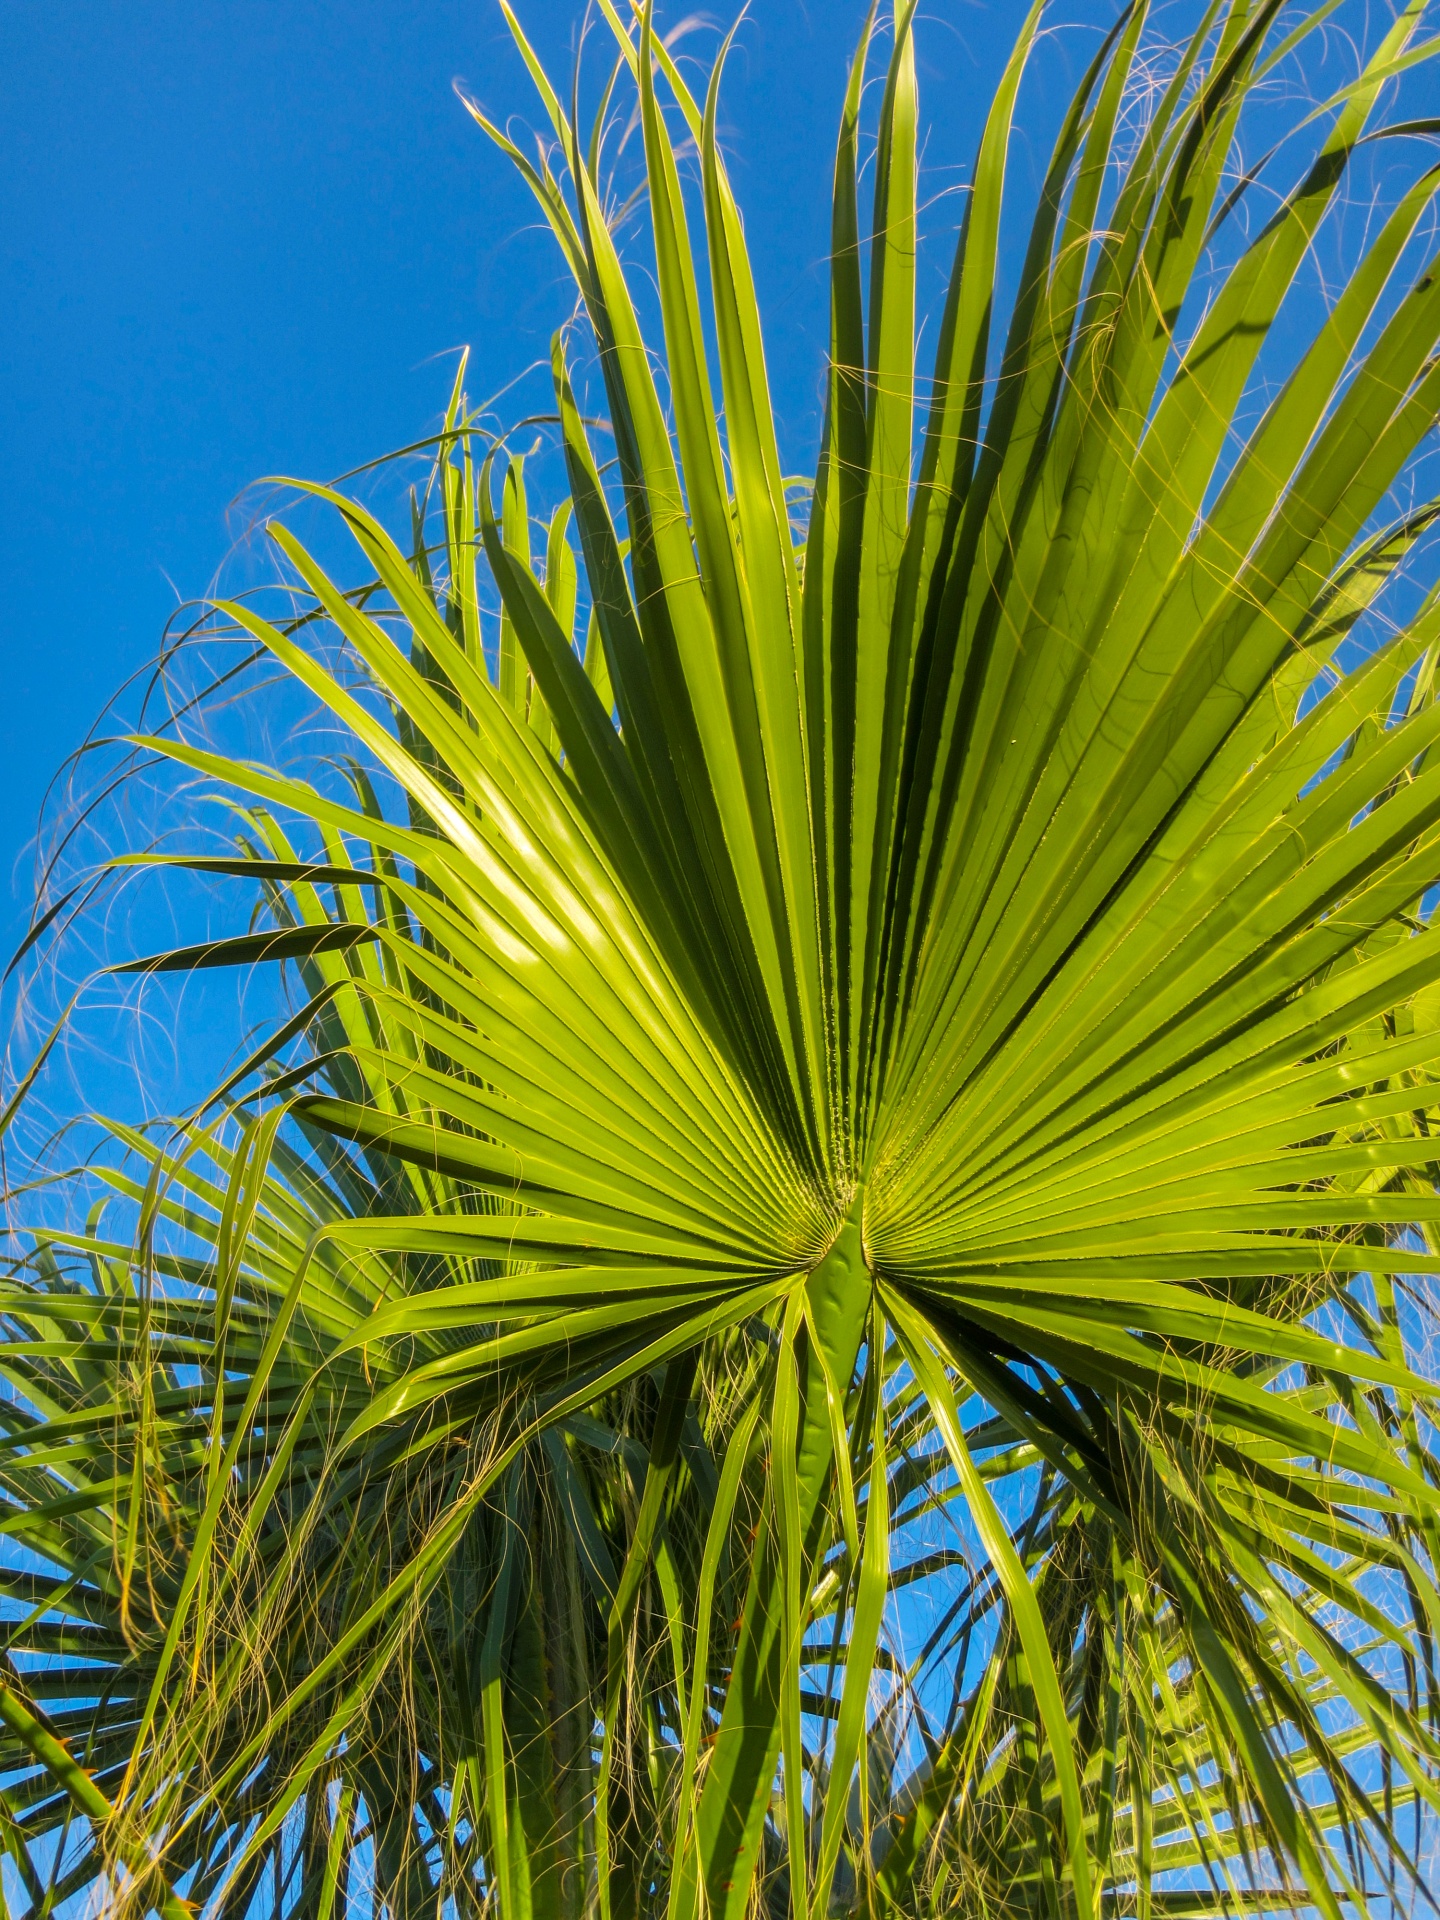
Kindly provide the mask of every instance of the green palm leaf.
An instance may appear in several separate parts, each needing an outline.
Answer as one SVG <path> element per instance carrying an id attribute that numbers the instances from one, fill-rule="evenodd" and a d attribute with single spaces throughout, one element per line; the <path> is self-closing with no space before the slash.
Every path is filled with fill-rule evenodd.
<path id="1" fill-rule="evenodd" d="M 555 426 L 570 491 L 532 533 L 532 469 L 482 434 L 458 379 L 408 554 L 357 501 L 309 486 L 360 548 L 364 585 L 345 590 L 283 523 L 270 529 L 298 614 L 218 602 L 211 631 L 243 635 L 349 742 L 347 770 L 306 782 L 169 731 L 136 743 L 235 807 L 236 850 L 116 860 L 243 881 L 261 917 L 245 931 L 115 966 L 144 974 L 287 961 L 303 996 L 201 1111 L 164 1132 L 103 1123 L 104 1152 L 16 1193 L 18 1247 L 1 1293 L 8 1668 L 0 1677 L 1 1837 L 33 1915 L 85 1892 L 131 1907 L 330 1916 L 372 1890 L 396 1920 L 447 1907 L 557 1920 L 929 1911 L 1066 1916 L 1250 1913 L 1426 1898 L 1425 1842 L 1440 1803 L 1440 1485 L 1424 1339 L 1439 1265 L 1440 943 L 1427 903 L 1440 875 L 1436 595 L 1342 671 L 1342 650 L 1440 512 L 1385 513 L 1440 409 L 1440 279 L 1429 261 L 1405 290 L 1440 172 L 1402 192 L 1258 420 L 1255 372 L 1392 79 L 1434 51 L 1410 6 L 1322 115 L 1300 180 L 1253 239 L 1232 242 L 1237 128 L 1256 87 L 1331 11 L 1282 33 L 1279 0 L 1215 0 L 1136 123 L 1156 48 L 1139 0 L 1103 39 L 1058 129 L 1005 326 L 995 319 L 1010 137 L 1042 7 L 1026 19 L 982 130 L 930 378 L 915 366 L 918 102 L 912 8 L 896 8 L 880 100 L 869 235 L 859 217 L 860 106 L 884 39 L 871 16 L 854 59 L 837 148 L 826 418 L 804 538 L 792 530 L 744 230 L 716 137 L 720 72 L 693 98 L 645 4 L 628 23 L 603 0 L 616 66 L 588 135 L 504 9 L 555 141 L 533 162 L 471 107 L 528 181 L 574 275 L 584 322 L 554 341 Z M 660 334 L 649 341 L 602 164 L 606 115 L 626 82 L 635 88 Z M 613 468 L 580 404 L 588 346 L 604 393 Z M 1206 249 L 1221 235 L 1230 261 L 1193 323 Z"/>

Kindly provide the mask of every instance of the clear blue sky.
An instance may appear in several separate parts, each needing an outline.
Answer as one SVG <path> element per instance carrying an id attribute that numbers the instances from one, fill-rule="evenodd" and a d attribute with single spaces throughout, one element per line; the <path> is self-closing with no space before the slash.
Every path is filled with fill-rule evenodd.
<path id="1" fill-rule="evenodd" d="M 256 475 L 280 472 L 327 478 L 426 431 L 443 405 L 454 346 L 472 343 L 472 398 L 495 391 L 541 353 L 572 305 L 557 255 L 519 184 L 463 111 L 451 88 L 457 76 L 496 117 L 535 121 L 534 96 L 491 0 L 7 0 L 0 18 L 0 382 L 3 702 L 0 706 L 0 933 L 8 950 L 27 913 L 32 870 L 22 858 L 45 783 L 124 677 L 150 659 L 176 598 L 205 592 L 236 531 L 226 511 Z M 824 268 L 829 163 L 849 48 L 863 13 L 859 0 L 756 0 L 727 80 L 728 143 L 751 234 L 791 459 L 811 457 L 826 315 Z M 925 29 L 921 48 L 935 185 L 953 184 L 1018 16 L 1012 4 L 945 3 Z M 555 71 L 565 74 L 583 0 L 520 0 L 520 13 Z M 716 34 L 698 30 L 684 43 L 708 62 Z M 661 9 L 670 27 L 690 9 Z"/>
<path id="2" fill-rule="evenodd" d="M 537 105 L 494 0 L 6 0 L 0 15 L 0 472 L 4 594 L 0 602 L 0 945 L 8 951 L 27 919 L 32 871 L 23 854 L 46 782 L 122 680 L 153 657 L 167 613 L 211 584 L 242 522 L 228 511 L 249 482 L 268 472 L 328 478 L 425 433 L 442 409 L 457 345 L 472 344 L 471 399 L 494 393 L 542 354 L 573 301 L 555 248 L 508 163 L 490 147 L 451 91 L 457 77 L 495 117 L 534 125 Z M 836 118 L 864 0 L 755 0 L 727 74 L 723 130 L 754 253 L 787 461 L 793 472 L 812 460 L 825 336 L 829 176 Z M 931 236 L 921 297 L 933 325 L 981 115 L 1022 14 L 1019 0 L 926 0 L 918 35 Z M 1026 87 L 1011 167 L 1022 217 L 1054 111 L 1113 11 L 1112 0 L 1065 0 L 1090 28 L 1051 40 Z M 567 76 L 584 0 L 519 0 L 519 11 L 553 72 Z M 1347 24 L 1371 43 L 1390 6 L 1353 0 L 1324 39 L 1324 90 L 1354 74 Z M 706 65 L 740 0 L 723 0 L 683 45 Z M 1435 110 L 1429 69 L 1410 83 L 1409 111 Z M 663 0 L 660 25 L 668 31 L 690 14 L 689 0 Z M 1183 4 L 1165 12 L 1178 32 L 1196 12 Z"/>

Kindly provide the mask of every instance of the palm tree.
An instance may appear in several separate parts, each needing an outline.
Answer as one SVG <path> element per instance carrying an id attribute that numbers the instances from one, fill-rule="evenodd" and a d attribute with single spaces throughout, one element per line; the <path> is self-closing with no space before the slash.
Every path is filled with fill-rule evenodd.
<path id="1" fill-rule="evenodd" d="M 554 341 L 555 427 L 569 483 L 536 553 L 524 471 L 454 391 L 407 551 L 353 499 L 315 487 L 361 549 L 360 584 L 339 586 L 281 520 L 270 525 L 291 611 L 219 602 L 210 621 L 282 673 L 349 743 L 307 782 L 160 726 L 146 754 L 231 798 L 233 846 L 119 859 L 241 880 L 261 913 L 248 932 L 119 964 L 140 973 L 286 961 L 301 995 L 203 1110 L 162 1129 L 104 1128 L 104 1151 L 13 1195 L 0 1471 L 9 1504 L 0 1834 L 35 1920 L 63 1901 L 329 1920 L 372 1894 L 395 1919 L 496 1906 L 503 1920 L 902 1913 L 1069 1916 L 1419 1910 L 1440 1756 L 1437 1399 L 1420 1357 L 1435 1299 L 1440 939 L 1425 902 L 1440 878 L 1440 597 L 1341 654 L 1440 507 L 1385 514 L 1440 406 L 1440 274 L 1389 292 L 1419 243 L 1440 169 L 1406 187 L 1253 425 L 1258 360 L 1392 76 L 1430 51 L 1412 4 L 1320 115 L 1300 180 L 1250 239 L 1234 160 L 1241 109 L 1331 10 L 1286 23 L 1279 0 L 1214 0 L 1160 83 L 1144 0 L 1123 10 L 1080 80 L 1046 170 L 1004 335 L 994 317 L 1006 151 L 1041 7 L 1027 18 L 983 126 L 929 382 L 915 365 L 917 104 L 911 7 L 896 10 L 863 241 L 856 168 L 874 14 L 850 70 L 834 173 L 829 400 L 801 534 L 777 445 L 744 232 L 715 138 L 722 59 L 694 98 L 643 5 L 629 24 L 601 0 L 618 55 L 588 139 L 504 8 L 551 128 L 536 162 L 471 108 L 530 183 L 576 280 L 584 321 Z M 637 102 L 663 352 L 646 345 L 602 163 L 604 126 L 627 87 Z M 605 422 L 581 415 L 583 354 L 603 377 Z M 43 901 L 35 939 L 65 924 L 63 896 Z"/>

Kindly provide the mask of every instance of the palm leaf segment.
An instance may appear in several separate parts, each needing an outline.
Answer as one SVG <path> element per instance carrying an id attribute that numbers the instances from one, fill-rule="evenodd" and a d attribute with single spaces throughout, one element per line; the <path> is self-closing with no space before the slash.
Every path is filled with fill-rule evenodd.
<path id="1" fill-rule="evenodd" d="M 1440 875 L 1436 603 L 1342 676 L 1326 668 L 1437 510 L 1375 528 L 1440 404 L 1440 275 L 1386 296 L 1440 177 L 1406 191 L 1257 426 L 1238 428 L 1260 352 L 1390 76 L 1426 51 L 1410 7 L 1330 112 L 1315 160 L 1181 337 L 1247 94 L 1274 59 L 1278 0 L 1212 6 L 1130 149 L 1117 140 L 1148 22 L 1128 8 L 1082 80 L 1049 162 L 999 360 L 990 342 L 1010 119 L 1040 10 L 1025 23 L 982 135 L 916 446 L 916 81 L 909 12 L 897 19 L 880 113 L 871 237 L 862 249 L 856 170 L 869 30 L 852 67 L 835 168 L 829 400 L 804 543 L 793 536 L 741 223 L 715 139 L 719 70 L 695 101 L 650 23 L 606 14 L 639 103 L 669 411 L 607 219 L 600 161 L 512 23 L 556 142 L 533 164 L 476 112 L 531 184 L 578 284 L 619 461 L 612 491 L 560 336 L 553 374 L 569 489 L 537 566 L 520 462 L 496 485 L 457 390 L 441 451 L 445 570 L 332 493 L 375 578 L 347 596 L 284 527 L 272 531 L 308 600 L 298 626 L 224 608 L 350 732 L 404 818 L 359 774 L 350 799 L 174 742 L 152 745 L 250 799 L 240 872 L 265 888 L 279 931 L 144 964 L 294 958 L 312 995 L 274 1044 L 311 1033 L 328 1090 L 242 1106 L 243 1131 L 199 1124 L 104 1176 L 138 1232 L 48 1232 L 8 1293 L 7 1523 L 55 1574 L 6 1576 L 26 1611 L 5 1691 L 8 1845 L 38 1905 L 105 1873 L 149 1902 L 334 1907 L 364 1846 L 392 1913 L 498 1898 L 503 1912 L 742 1916 L 757 1886 L 799 1915 L 867 1899 L 1007 1914 L 1263 1910 L 1294 1883 L 1321 1912 L 1409 1872 L 1436 1789 L 1434 1393 L 1407 1356 L 1433 1273 L 1440 939 L 1419 906 Z M 939 1572 L 955 1601 L 910 1667 L 895 1657 L 905 1591 Z M 382 714 L 299 643 L 318 613 L 385 695 Z M 667 113 L 698 152 L 714 374 L 691 222 Z M 36 1883 L 35 1842 L 83 1812 L 91 1838 L 47 1892 Z M 497 654 L 481 638 L 479 549 L 504 606 Z M 904 1546 L 927 1513 L 959 1526 L 962 1553 Z M 575 537 L 590 611 L 579 647 Z"/>

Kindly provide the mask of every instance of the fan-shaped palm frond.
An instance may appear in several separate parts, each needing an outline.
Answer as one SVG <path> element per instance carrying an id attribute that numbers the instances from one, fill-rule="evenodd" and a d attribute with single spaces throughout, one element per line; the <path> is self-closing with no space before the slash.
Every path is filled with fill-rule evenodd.
<path id="1" fill-rule="evenodd" d="M 1440 602 L 1434 597 L 1345 670 L 1339 649 L 1440 511 L 1384 516 L 1440 406 L 1440 280 L 1432 260 L 1399 292 L 1440 184 L 1432 168 L 1398 196 L 1258 419 L 1256 369 L 1391 78 L 1432 51 L 1411 5 L 1323 114 L 1301 179 L 1195 306 L 1205 252 L 1229 218 L 1241 109 L 1323 15 L 1285 35 L 1279 0 L 1216 0 L 1136 120 L 1154 66 L 1146 6 L 1124 9 L 1060 125 L 999 346 L 1001 200 L 1017 95 L 1041 16 L 1027 19 L 983 129 L 929 384 L 916 373 L 916 85 L 910 7 L 894 23 L 863 243 L 858 178 L 869 27 L 852 66 L 835 167 L 828 406 L 804 537 L 793 533 L 743 229 L 715 136 L 721 68 L 693 98 L 644 7 L 628 24 L 603 0 L 619 60 L 588 142 L 510 19 L 554 136 L 533 162 L 473 109 L 529 181 L 576 279 L 584 322 L 554 343 L 555 419 L 570 489 L 535 551 L 525 479 L 454 396 L 409 552 L 351 498 L 314 488 L 356 539 L 368 577 L 347 593 L 277 520 L 296 617 L 218 606 L 349 738 L 348 786 L 276 772 L 167 733 L 143 743 L 238 807 L 237 853 L 177 864 L 248 883 L 266 911 L 257 931 L 127 964 L 140 971 L 290 961 L 305 999 L 202 1114 L 163 1134 L 110 1126 L 91 1215 L 33 1211 L 1 1303 L 9 1618 L 2 1835 L 35 1914 L 96 1887 L 138 1905 L 331 1917 L 368 1875 L 395 1920 L 432 1911 L 736 1920 L 746 1913 L 1201 1914 L 1420 1900 L 1440 1749 L 1435 1384 L 1416 1356 L 1434 1298 L 1440 942 L 1425 901 L 1440 878 Z M 614 87 L 636 90 L 661 340 L 653 353 L 611 220 L 599 154 Z M 613 473 L 577 397 L 587 340 L 603 380 Z"/>

